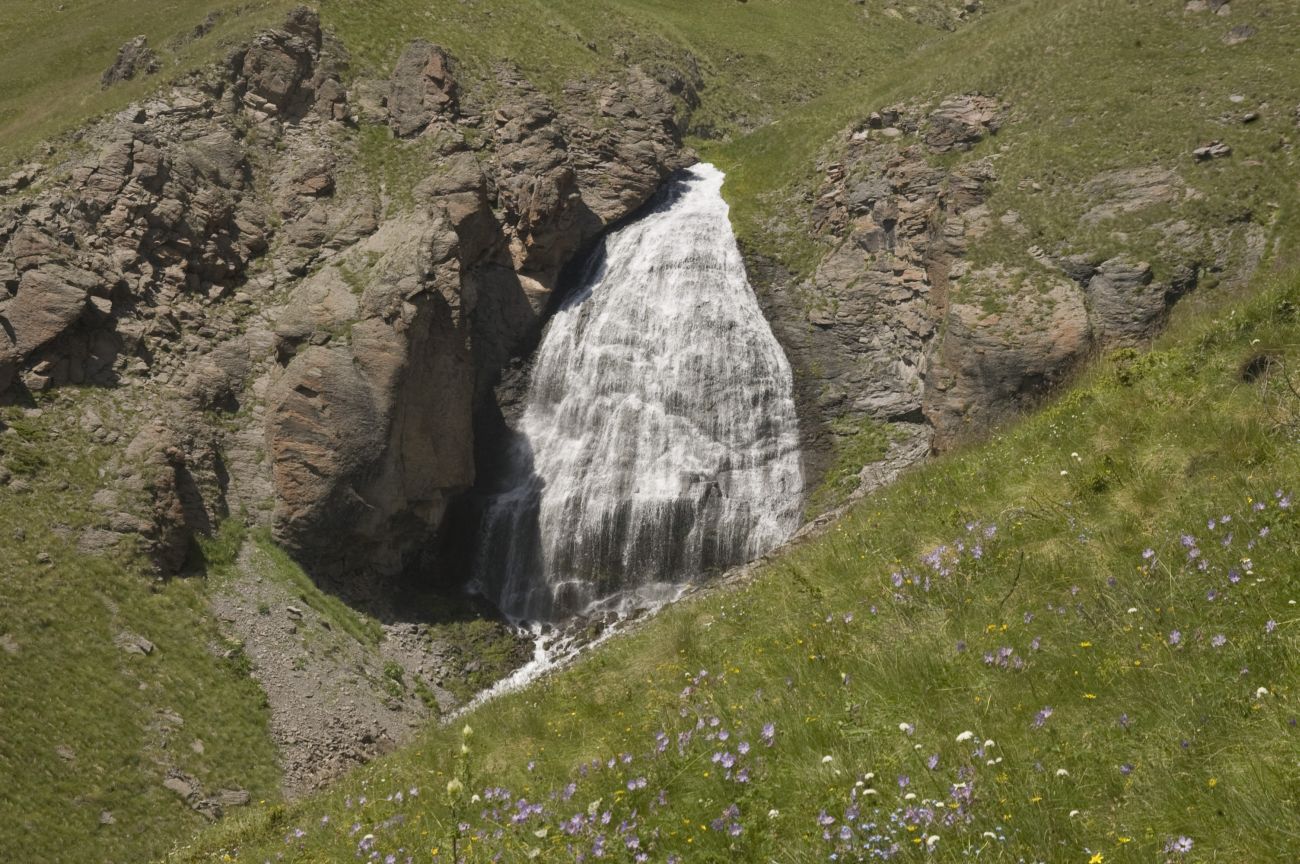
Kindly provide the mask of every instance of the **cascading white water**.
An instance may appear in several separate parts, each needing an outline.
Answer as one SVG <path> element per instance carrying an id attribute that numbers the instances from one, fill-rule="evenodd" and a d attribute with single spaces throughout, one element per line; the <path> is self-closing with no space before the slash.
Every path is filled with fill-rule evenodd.
<path id="1" fill-rule="evenodd" d="M 799 524 L 802 482 L 791 370 L 749 287 L 721 192 L 723 172 L 701 163 L 677 176 L 645 215 L 609 235 L 585 282 L 554 315 L 536 355 L 526 406 L 512 452 L 509 488 L 488 501 L 476 564 L 479 589 L 515 619 L 548 620 L 570 614 L 610 595 L 653 599 L 698 576 L 753 559 L 788 538 Z"/>

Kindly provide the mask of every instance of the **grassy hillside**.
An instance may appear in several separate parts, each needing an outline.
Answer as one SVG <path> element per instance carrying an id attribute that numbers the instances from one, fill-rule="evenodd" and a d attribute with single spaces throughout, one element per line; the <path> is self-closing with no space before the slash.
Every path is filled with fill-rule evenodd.
<path id="1" fill-rule="evenodd" d="M 1182 12 L 1182 4 L 1152 0 L 1023 0 L 998 6 L 950 38 L 930 41 L 899 61 L 874 67 L 870 76 L 853 86 L 832 89 L 751 135 L 703 148 L 704 153 L 728 171 L 727 193 L 741 241 L 806 272 L 823 251 L 808 244 L 805 221 L 810 210 L 816 157 L 838 131 L 863 122 L 870 112 L 894 103 L 922 104 L 967 91 L 993 94 L 1010 105 L 1012 114 L 999 135 L 984 142 L 974 155 L 992 155 L 1001 180 L 989 204 L 996 217 L 1015 210 L 1025 232 L 994 231 L 972 253 L 975 262 L 1029 263 L 1028 248 L 1036 244 L 1052 250 L 1059 243 L 1109 255 L 1128 249 L 1143 257 L 1159 238 L 1150 227 L 1170 215 L 1168 210 L 1146 210 L 1081 233 L 1079 218 L 1098 202 L 1086 194 L 1083 185 L 1103 171 L 1159 165 L 1173 169 L 1203 196 L 1189 215 L 1194 221 L 1257 222 L 1295 235 L 1296 131 L 1300 67 L 1285 60 L 1300 51 L 1300 6 L 1284 0 L 1233 5 L 1231 16 Z M 1191 150 L 1219 138 L 1234 148 L 1232 159 L 1197 165 Z M 1254 35 L 1241 44 L 1225 44 L 1233 27 L 1252 27 Z"/>
<path id="2" fill-rule="evenodd" d="M 1148 356 L 1125 352 L 1111 358 L 1068 396 L 993 444 L 944 458 L 863 503 L 848 519 L 767 567 L 752 583 L 677 606 L 537 687 L 501 699 L 469 715 L 468 757 L 458 723 L 348 778 L 335 790 L 292 807 L 272 807 L 219 827 L 171 860 L 352 860 L 448 860 L 453 836 L 466 860 L 580 860 L 602 847 L 610 860 L 756 861 L 877 860 L 871 852 L 897 847 L 898 860 L 1201 861 L 1289 861 L 1300 837 L 1300 748 L 1295 683 L 1300 677 L 1300 522 L 1293 493 L 1300 470 L 1300 397 L 1294 389 L 1300 357 L 1300 280 L 1291 274 L 1211 320 L 1189 323 Z"/>
<path id="3" fill-rule="evenodd" d="M 933 0 L 912 3 L 889 15 L 892 0 L 872 0 L 868 3 L 808 3 L 801 0 L 710 0 L 703 4 L 690 0 L 479 0 L 470 4 L 458 0 L 323 0 L 312 4 L 352 53 L 357 74 L 386 74 L 407 42 L 422 37 L 447 47 L 460 61 L 469 80 L 490 80 L 493 65 L 506 60 L 526 72 L 539 86 L 556 88 L 566 80 L 636 62 L 654 63 L 693 56 L 708 82 L 698 122 L 718 135 L 754 128 L 797 104 L 874 76 L 877 70 L 898 62 L 910 48 L 945 34 L 954 23 L 946 4 Z M 54 13 L 37 0 L 13 0 L 0 9 L 0 164 L 28 157 L 37 141 L 74 128 L 94 114 L 118 109 L 180 71 L 212 59 L 257 28 L 276 24 L 295 3 L 290 0 L 176 0 L 161 4 L 130 0 L 70 0 Z M 165 64 L 161 74 L 102 92 L 98 75 L 111 64 L 119 46 L 137 33 L 145 33 Z M 203 39 L 177 43 L 211 12 L 221 13 L 214 31 Z"/>
<path id="4" fill-rule="evenodd" d="M 849 807 L 897 835 L 901 858 L 935 856 L 1058 861 L 1283 860 L 1300 845 L 1296 701 L 1300 534 L 1290 502 L 1297 461 L 1299 294 L 1294 278 L 1271 283 L 1250 303 L 1203 291 L 1160 352 L 1114 358 L 1058 405 L 991 446 L 950 457 L 869 501 L 828 535 L 781 559 L 752 585 L 677 607 L 547 683 L 476 712 L 466 760 L 457 730 L 432 730 L 421 744 L 355 775 L 334 792 L 289 808 L 276 803 L 276 768 L 260 694 L 209 618 L 203 581 L 154 584 L 129 551 L 107 558 L 77 549 L 110 447 L 85 436 L 77 418 L 108 394 L 70 389 L 40 400 L 40 414 L 4 408 L 0 449 L 28 490 L 0 489 L 0 777 L 0 846 L 19 860 L 128 861 L 156 855 L 203 823 L 158 782 L 169 765 L 201 778 L 209 790 L 238 785 L 268 803 L 202 837 L 175 860 L 353 860 L 353 856 L 446 861 L 456 822 L 472 858 L 568 860 L 603 836 L 607 858 L 632 859 L 631 835 L 655 861 L 851 859 L 890 831 L 853 824 L 839 849 Z M 637 62 L 699 63 L 703 87 L 693 143 L 730 173 L 726 190 L 742 241 L 806 272 L 821 252 L 804 231 L 816 160 L 836 133 L 882 105 L 981 89 L 1011 104 L 1012 121 L 977 154 L 997 157 L 996 216 L 1015 210 L 1026 233 L 991 232 L 973 252 L 976 259 L 1022 261 L 1031 245 L 1069 245 L 1108 255 L 1151 250 L 1150 212 L 1081 235 L 1085 182 L 1103 170 L 1166 164 L 1196 188 L 1198 218 L 1268 226 L 1285 261 L 1297 246 L 1295 137 L 1300 9 L 1287 0 L 1236 3 L 1231 17 L 1184 14 L 1175 0 L 998 0 L 956 33 L 947 3 L 831 0 L 320 0 L 323 20 L 352 50 L 356 74 L 384 74 L 408 40 L 423 36 L 453 51 L 471 88 L 490 88 L 493 63 L 510 59 L 544 87 Z M 146 94 L 173 73 L 213 59 L 294 4 L 280 0 L 67 0 L 57 12 L 33 0 L 8 0 L 0 10 L 0 164 L 40 157 L 38 143 Z M 123 41 L 142 31 L 164 60 L 164 74 L 102 92 L 98 77 Z M 1234 158 L 1199 166 L 1189 150 L 1214 138 L 1230 142 Z M 121 633 L 145 635 L 156 648 L 143 656 L 114 644 Z M 224 13 L 208 37 L 180 42 L 211 10 Z M 468 773 L 465 792 L 450 800 L 445 787 L 452 773 Z M 1238 24 L 1258 31 L 1240 46 L 1222 40 Z M 213 566 L 229 566 L 234 551 L 213 548 Z M 1191 852 L 1162 851 L 1187 836 Z"/>
<path id="5" fill-rule="evenodd" d="M 113 416 L 106 394 L 68 388 L 36 409 L 0 408 L 0 453 L 13 478 L 0 489 L 0 690 L 0 778 L 0 846 L 9 860 L 121 862 L 162 852 L 172 838 L 197 829 L 204 821 L 161 784 L 169 769 L 199 778 L 209 795 L 223 789 L 245 789 L 256 799 L 278 796 L 279 779 L 276 754 L 267 733 L 263 697 L 236 645 L 226 643 L 209 613 L 202 580 L 156 583 L 130 549 L 104 555 L 86 547 L 89 530 L 101 526 L 105 515 L 91 504 L 112 447 L 87 435 L 79 419 L 85 411 Z M 221 564 L 221 544 L 216 544 L 212 563 Z"/>
<path id="6" fill-rule="evenodd" d="M 0 164 L 42 156 L 33 148 L 48 137 L 70 131 L 91 116 L 120 109 L 159 86 L 159 82 L 220 55 L 221 51 L 280 16 L 291 5 L 278 0 L 72 0 L 55 4 L 39 0 L 7 0 L 0 8 Z M 158 75 L 102 90 L 99 76 L 113 63 L 119 47 L 137 34 L 145 34 L 164 65 Z M 184 40 L 211 12 L 217 15 L 212 31 L 202 40 Z"/>

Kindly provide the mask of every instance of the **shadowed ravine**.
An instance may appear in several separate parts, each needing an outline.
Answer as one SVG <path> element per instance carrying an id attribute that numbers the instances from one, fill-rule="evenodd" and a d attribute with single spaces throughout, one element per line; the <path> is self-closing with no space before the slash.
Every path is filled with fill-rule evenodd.
<path id="1" fill-rule="evenodd" d="M 476 564 L 479 588 L 507 614 L 518 619 L 553 620 L 611 596 L 650 600 L 669 595 L 677 585 L 756 557 L 786 539 L 799 526 L 802 480 L 790 367 L 750 289 L 721 194 L 723 172 L 702 163 L 676 177 L 646 215 L 610 235 L 584 283 L 555 315 L 536 355 L 527 403 L 512 450 L 509 488 L 488 501 Z"/>

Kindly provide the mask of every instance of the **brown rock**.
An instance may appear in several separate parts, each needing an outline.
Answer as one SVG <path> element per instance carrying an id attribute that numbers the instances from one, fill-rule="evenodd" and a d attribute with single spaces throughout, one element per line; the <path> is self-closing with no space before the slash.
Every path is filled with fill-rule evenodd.
<path id="1" fill-rule="evenodd" d="M 1233 46 L 1242 44 L 1248 41 L 1256 35 L 1257 31 L 1255 27 L 1248 25 L 1241 25 L 1231 28 L 1223 38 L 1224 45 Z"/>
<path id="2" fill-rule="evenodd" d="M 307 563 L 333 569 L 365 566 L 394 573 L 437 531 L 450 496 L 470 485 L 473 479 L 471 408 L 474 379 L 454 270 L 440 277 L 435 263 L 456 250 L 456 236 L 443 222 L 418 220 L 389 222 L 357 249 L 358 256 L 378 255 L 361 304 L 362 319 L 351 325 L 351 346 L 309 346 L 298 351 L 268 396 L 267 438 L 277 499 L 275 526 L 277 538 Z"/>
<path id="3" fill-rule="evenodd" d="M 101 86 L 105 89 L 120 82 L 133 79 L 138 75 L 148 75 L 156 73 L 161 67 L 159 58 L 148 45 L 146 36 L 139 34 L 121 46 L 114 63 L 101 75 Z"/>
<path id="4" fill-rule="evenodd" d="M 1154 282 L 1151 268 L 1146 262 L 1132 263 L 1122 258 L 1115 258 L 1102 263 L 1087 284 L 1086 295 L 1095 339 L 1104 346 L 1136 345 L 1148 341 L 1159 330 L 1176 295 L 1168 286 Z"/>
<path id="5" fill-rule="evenodd" d="M 996 100 L 976 94 L 947 99 L 930 115 L 924 129 L 923 140 L 933 150 L 940 152 L 957 149 L 967 150 L 987 135 L 995 133 L 1001 124 L 1002 111 Z"/>
<path id="6" fill-rule="evenodd" d="M 51 266 L 25 272 L 21 278 L 17 295 L 12 299 L 0 305 L 0 315 L 8 324 L 7 329 L 13 332 L 13 352 L 24 358 L 40 347 L 60 336 L 78 320 L 86 309 L 90 285 L 95 284 L 93 276 L 68 268 Z"/>
<path id="7" fill-rule="evenodd" d="M 1228 157 L 1233 152 L 1231 146 L 1220 141 L 1215 140 L 1193 150 L 1193 155 L 1197 161 L 1208 161 Z"/>
<path id="8" fill-rule="evenodd" d="M 452 59 L 444 50 L 424 40 L 415 40 L 406 47 L 396 64 L 391 78 L 388 99 L 389 124 L 399 137 L 411 137 L 423 131 L 438 116 L 454 117 L 457 110 L 458 98 L 458 85 L 454 75 Z"/>
<path id="9" fill-rule="evenodd" d="M 114 643 L 125 652 L 145 656 L 152 654 L 155 649 L 154 644 L 149 640 L 137 634 L 123 631 L 114 638 Z"/>
<path id="10" fill-rule="evenodd" d="M 316 93 L 311 84 L 322 41 L 318 14 L 305 7 L 298 7 L 289 14 L 283 29 L 265 32 L 255 37 L 246 51 L 236 59 L 237 71 L 244 83 L 243 100 L 250 108 L 272 114 L 281 114 L 292 120 L 302 116 L 315 100 Z"/>
<path id="11" fill-rule="evenodd" d="M 1177 173 L 1165 168 L 1152 166 L 1134 169 L 1119 169 L 1098 174 L 1087 183 L 1084 188 L 1089 197 L 1097 202 L 1082 218 L 1083 223 L 1091 225 L 1126 214 L 1140 211 L 1161 204 L 1175 204 L 1200 194 L 1189 188 Z"/>

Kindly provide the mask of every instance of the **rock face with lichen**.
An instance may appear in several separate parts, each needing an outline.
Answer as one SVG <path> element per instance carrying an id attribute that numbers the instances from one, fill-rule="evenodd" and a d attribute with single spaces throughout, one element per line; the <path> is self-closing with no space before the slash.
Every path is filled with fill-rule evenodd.
<path id="1" fill-rule="evenodd" d="M 162 573 L 180 569 L 194 539 L 236 508 L 272 525 L 278 540 L 317 575 L 394 574 L 432 547 L 451 499 L 476 480 L 475 416 L 492 416 L 499 371 L 532 348 L 563 270 L 603 229 L 645 203 L 672 171 L 691 161 L 679 142 L 676 100 L 665 85 L 633 67 L 622 82 L 574 82 L 555 98 L 541 93 L 513 69 L 501 68 L 492 100 L 462 91 L 450 54 L 426 41 L 408 45 L 388 80 L 343 83 L 349 57 L 308 8 L 297 8 L 280 28 L 260 33 L 217 66 L 178 80 L 171 89 L 87 130 L 96 150 L 32 172 L 0 204 L 0 399 L 73 384 L 118 388 L 140 409 L 99 502 L 106 519 L 96 542 L 137 534 Z M 388 127 L 396 138 L 384 145 L 414 167 L 403 190 L 373 183 L 356 167 L 357 127 Z"/>

